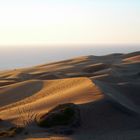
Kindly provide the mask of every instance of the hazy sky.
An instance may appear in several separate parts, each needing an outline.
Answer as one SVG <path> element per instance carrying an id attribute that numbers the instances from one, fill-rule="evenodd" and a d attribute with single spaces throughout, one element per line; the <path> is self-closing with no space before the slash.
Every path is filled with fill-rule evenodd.
<path id="1" fill-rule="evenodd" d="M 140 0 L 0 0 L 0 47 L 4 46 L 21 45 L 45 45 L 50 44 L 54 45 L 63 44 L 94 44 L 123 43 L 140 44 Z"/>

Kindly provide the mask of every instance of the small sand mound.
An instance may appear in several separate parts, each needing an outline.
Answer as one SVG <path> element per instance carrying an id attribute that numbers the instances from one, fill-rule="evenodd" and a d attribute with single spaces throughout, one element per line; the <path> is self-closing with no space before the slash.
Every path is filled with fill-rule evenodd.
<path id="1" fill-rule="evenodd" d="M 0 87 L 10 85 L 16 83 L 14 80 L 0 80 Z"/>
<path id="2" fill-rule="evenodd" d="M 84 68 L 83 71 L 88 73 L 92 73 L 102 70 L 107 69 L 109 67 L 105 64 L 101 63 L 97 63 L 92 65 L 91 65 Z"/>
<path id="3" fill-rule="evenodd" d="M 136 55 L 138 56 L 129 57 L 125 59 L 122 60 L 126 63 L 133 63 L 140 62 L 140 55 Z"/>
<path id="4" fill-rule="evenodd" d="M 59 77 L 54 74 L 44 74 L 38 77 L 37 78 L 37 79 L 44 80 L 48 80 L 59 79 Z"/>
<path id="5" fill-rule="evenodd" d="M 20 134 L 23 130 L 25 128 L 15 127 L 11 127 L 11 128 L 4 130 L 0 131 L 0 138 L 4 138 L 11 137 L 11 138 L 16 136 Z"/>

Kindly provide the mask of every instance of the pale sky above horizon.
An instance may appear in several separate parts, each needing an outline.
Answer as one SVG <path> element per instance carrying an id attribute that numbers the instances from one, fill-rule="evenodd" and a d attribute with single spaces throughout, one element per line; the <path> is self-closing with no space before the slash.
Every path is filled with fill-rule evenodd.
<path id="1" fill-rule="evenodd" d="M 140 44 L 140 0 L 0 0 L 0 47 L 22 45 L 50 45 L 73 44 L 106 44 L 110 43 L 114 44 L 118 43 L 135 44 Z"/>

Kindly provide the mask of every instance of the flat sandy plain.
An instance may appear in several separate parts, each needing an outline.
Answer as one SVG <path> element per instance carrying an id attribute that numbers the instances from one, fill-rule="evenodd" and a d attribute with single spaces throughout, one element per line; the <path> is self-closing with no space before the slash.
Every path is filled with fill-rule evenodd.
<path id="1" fill-rule="evenodd" d="M 8 71 L 0 71 L 0 119 L 4 120 L 0 122 L 0 130 L 13 126 L 13 125 L 26 127 L 25 128 L 28 134 L 21 134 L 11 138 L 6 138 L 0 137 L 0 139 L 29 140 L 140 140 L 140 52 L 133 52 L 135 53 L 123 54 L 113 54 L 102 56 L 85 56 L 63 61 L 48 64 L 40 65 L 28 68 L 10 70 Z M 81 113 L 81 126 L 75 130 L 75 133 L 71 135 L 58 135 L 49 134 L 46 129 L 40 128 L 34 124 L 35 118 L 41 114 L 45 113 L 56 106 L 65 103 L 74 103 L 78 105 Z"/>

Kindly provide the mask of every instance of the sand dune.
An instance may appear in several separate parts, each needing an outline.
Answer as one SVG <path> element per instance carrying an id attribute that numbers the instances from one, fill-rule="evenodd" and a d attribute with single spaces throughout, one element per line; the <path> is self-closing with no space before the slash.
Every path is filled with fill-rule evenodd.
<path id="1" fill-rule="evenodd" d="M 15 99 L 15 103 L 2 107 L 1 108 L 1 113 L 0 111 L 1 118 L 7 119 L 11 119 L 10 118 L 9 116 L 12 112 L 8 111 L 12 109 L 13 112 L 12 119 L 14 119 L 14 117 L 13 116 L 18 117 L 22 116 L 27 115 L 27 113 L 33 112 L 35 113 L 39 111 L 39 113 L 44 112 L 42 111 L 47 111 L 51 108 L 61 103 L 73 102 L 79 104 L 90 102 L 101 98 L 102 96 L 100 93 L 99 89 L 93 85 L 91 81 L 87 78 L 73 78 L 71 79 L 57 80 L 47 81 L 47 80 L 43 82 L 43 86 L 40 91 L 36 90 L 38 84 L 40 84 L 40 81 L 31 81 L 27 84 L 31 84 L 33 85 L 28 85 L 31 87 L 32 91 L 31 92 L 28 86 L 28 90 L 28 91 L 23 90 L 24 86 L 26 86 L 26 84 L 24 83 L 20 83 L 20 86 L 18 86 L 19 89 L 14 89 L 17 88 L 17 87 L 13 87 L 13 90 L 17 91 L 21 90 L 20 94 L 27 92 L 21 97 L 26 99 L 19 100 L 18 93 L 15 92 L 12 99 L 11 100 L 7 98 L 4 103 L 8 102 L 9 103 L 13 98 Z M 35 118 L 26 118 L 26 120 L 30 119 L 30 121 Z M 23 114 L 19 112 L 19 108 L 20 109 Z M 4 94 L 5 96 L 5 91 L 0 94 Z M 11 95 L 13 91 L 11 89 Z M 31 97 L 30 94 L 34 94 Z M 24 97 L 28 95 L 28 98 Z M 17 122 L 20 123 L 25 123 L 23 122 Z M 35 86 L 34 88 L 34 84 L 36 84 Z M 5 115 L 2 114 L 7 114 Z"/>
<path id="2" fill-rule="evenodd" d="M 0 117 L 3 121 L 0 120 L 0 131 L 3 129 L 14 126 L 21 126 L 25 128 L 26 134 L 22 133 L 12 138 L 6 138 L 0 137 L 0 139 L 29 140 L 79 140 L 110 140 L 114 139 L 121 140 L 140 140 L 140 102 L 139 96 L 140 90 L 140 51 L 128 54 L 112 54 L 104 56 L 85 56 L 54 63 L 40 65 L 33 67 L 0 72 Z M 74 103 L 79 107 L 81 114 L 81 126 L 75 130 L 75 133 L 71 135 L 58 135 L 49 134 L 46 129 L 39 128 L 35 123 L 36 118 L 47 112 L 56 106 L 65 103 Z"/>

